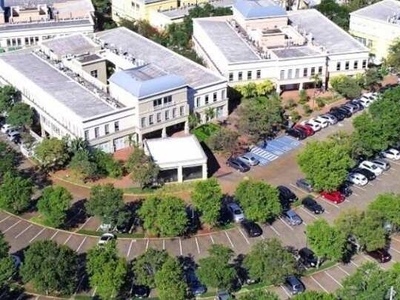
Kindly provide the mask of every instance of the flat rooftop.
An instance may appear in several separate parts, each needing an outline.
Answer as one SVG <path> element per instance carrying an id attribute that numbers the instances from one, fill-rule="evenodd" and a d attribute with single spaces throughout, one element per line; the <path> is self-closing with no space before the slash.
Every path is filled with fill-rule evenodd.
<path id="1" fill-rule="evenodd" d="M 365 17 L 381 21 L 387 22 L 389 17 L 392 17 L 397 14 L 400 14 L 400 3 L 399 1 L 389 0 L 384 0 L 368 6 L 353 12 L 350 14 L 352 15 Z"/>
<path id="2" fill-rule="evenodd" d="M 296 46 L 298 47 L 281 48 L 277 49 L 271 49 L 272 52 L 279 58 L 295 58 L 308 57 L 321 55 L 321 52 L 319 52 L 308 46 L 304 46 L 300 47 Z"/>
<path id="3" fill-rule="evenodd" d="M 181 76 L 191 88 L 195 88 L 226 82 L 226 79 L 198 64 L 136 33 L 124 27 L 117 28 L 97 33 L 96 36 L 102 41 L 108 44 L 107 48 L 112 46 L 130 54 L 137 60 L 141 60 L 148 64 L 153 64 L 167 73 Z"/>
<path id="4" fill-rule="evenodd" d="M 324 46 L 330 54 L 334 54 L 358 52 L 369 52 L 368 48 L 364 46 L 356 40 L 349 34 L 331 21 L 315 9 L 307 9 L 309 10 L 287 11 L 292 26 L 297 26 L 299 31 L 303 30 L 307 33 L 311 33 L 314 41 L 319 46 Z"/>
<path id="5" fill-rule="evenodd" d="M 0 32 L 3 31 L 19 31 L 24 30 L 28 31 L 34 29 L 41 29 L 57 27 L 71 27 L 87 25 L 93 25 L 90 19 L 88 17 L 87 19 L 83 19 L 63 21 L 53 21 L 43 22 L 21 23 L 16 23 L 10 24 L 8 23 L 4 25 L 0 25 Z"/>
<path id="6" fill-rule="evenodd" d="M 145 140 L 145 145 L 149 154 L 154 159 L 152 160 L 163 169 L 163 166 L 167 167 L 176 166 L 194 163 L 202 164 L 207 162 L 207 157 L 197 139 L 193 134 L 188 136 L 180 137 L 174 137 L 151 139 Z"/>
<path id="7" fill-rule="evenodd" d="M 0 55 L 0 59 L 25 77 L 25 80 L 30 81 L 36 86 L 51 96 L 58 103 L 67 108 L 78 116 L 84 119 L 98 115 L 114 111 L 115 109 L 97 97 L 72 79 L 63 74 L 41 59 L 32 53 L 20 52 L 22 53 L 16 53 Z"/>
<path id="8" fill-rule="evenodd" d="M 98 47 L 93 41 L 81 34 L 75 34 L 71 35 L 52 39 L 42 42 L 42 45 L 48 48 L 55 54 L 59 56 L 64 56 L 68 54 L 78 54 L 76 55 L 87 53 L 93 53 Z"/>

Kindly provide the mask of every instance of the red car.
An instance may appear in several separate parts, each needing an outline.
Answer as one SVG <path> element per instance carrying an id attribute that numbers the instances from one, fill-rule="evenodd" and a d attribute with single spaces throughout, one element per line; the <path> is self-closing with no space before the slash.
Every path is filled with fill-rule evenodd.
<path id="1" fill-rule="evenodd" d="M 341 203 L 345 200 L 345 196 L 338 191 L 333 191 L 331 192 L 321 192 L 320 195 L 325 199 L 329 201 L 333 202 L 337 204 Z"/>
<path id="2" fill-rule="evenodd" d="M 295 128 L 298 128 L 302 130 L 306 133 L 307 136 L 310 136 L 314 134 L 315 132 L 310 126 L 304 125 L 298 124 L 300 125 L 296 125 Z"/>

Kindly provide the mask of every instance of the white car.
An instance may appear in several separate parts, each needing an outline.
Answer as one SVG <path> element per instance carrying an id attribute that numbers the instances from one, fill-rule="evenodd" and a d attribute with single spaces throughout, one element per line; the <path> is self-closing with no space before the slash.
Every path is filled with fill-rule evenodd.
<path id="1" fill-rule="evenodd" d="M 364 161 L 359 164 L 359 168 L 367 169 L 368 170 L 375 174 L 377 176 L 381 175 L 383 171 L 382 170 L 382 169 L 377 166 L 377 165 L 370 161 Z"/>
<path id="2" fill-rule="evenodd" d="M 0 129 L 2 133 L 8 133 L 6 132 L 13 128 L 13 126 L 9 124 L 5 124 L 0 128 L 2 129 Z"/>
<path id="3" fill-rule="evenodd" d="M 255 157 L 252 153 L 249 152 L 243 155 L 237 158 L 246 164 L 250 166 L 255 166 L 259 164 L 259 160 L 256 158 Z"/>
<path id="4" fill-rule="evenodd" d="M 311 127 L 314 131 L 315 132 L 320 131 L 322 129 L 321 125 L 316 122 L 312 119 L 309 119 L 311 120 L 301 122 L 300 124 L 303 125 L 307 125 Z"/>
<path id="5" fill-rule="evenodd" d="M 320 118 L 327 121 L 330 125 L 334 125 L 338 123 L 338 121 L 336 117 L 330 114 L 325 114 L 320 116 L 316 119 Z"/>
<path id="6" fill-rule="evenodd" d="M 105 233 L 103 234 L 102 234 L 98 242 L 98 245 L 102 246 L 105 245 L 109 242 L 115 239 L 115 238 L 114 234 L 110 233 Z"/>
<path id="7" fill-rule="evenodd" d="M 369 107 L 371 103 L 370 99 L 362 97 L 360 99 L 356 99 L 361 103 L 361 105 L 365 108 Z"/>
<path id="8" fill-rule="evenodd" d="M 314 119 L 311 119 L 315 122 L 317 123 L 322 127 L 320 128 L 325 128 L 329 126 L 331 124 L 328 122 L 329 121 L 319 116 Z"/>
<path id="9" fill-rule="evenodd" d="M 383 157 L 393 160 L 400 160 L 400 152 L 398 150 L 390 148 L 390 149 L 385 150 L 380 153 Z"/>
<path id="10" fill-rule="evenodd" d="M 372 102 L 376 101 L 378 98 L 378 94 L 376 93 L 367 93 L 363 95 L 362 98 L 366 98 L 370 100 Z"/>
<path id="11" fill-rule="evenodd" d="M 363 186 L 364 186 L 368 183 L 368 179 L 363 175 L 359 173 L 349 173 L 347 177 L 347 181 L 348 181 L 356 185 Z"/>

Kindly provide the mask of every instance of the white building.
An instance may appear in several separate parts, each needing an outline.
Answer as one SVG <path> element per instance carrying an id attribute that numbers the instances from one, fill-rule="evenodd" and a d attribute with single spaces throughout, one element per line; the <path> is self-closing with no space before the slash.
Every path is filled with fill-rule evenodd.
<path id="1" fill-rule="evenodd" d="M 350 14 L 350 32 L 355 38 L 368 47 L 375 56 L 375 63 L 379 64 L 388 55 L 388 49 L 393 42 L 400 37 L 400 2 L 393 0 L 384 0 L 358 10 Z"/>
<path id="2" fill-rule="evenodd" d="M 216 118 L 226 117 L 228 112 L 227 83 L 223 77 L 125 28 L 118 28 L 108 31 L 100 32 L 93 41 L 80 34 L 58 38 L 44 42 L 39 49 L 32 52 L 27 49 L 0 55 L 0 80 L 14 86 L 21 91 L 24 101 L 35 108 L 40 117 L 42 136 L 62 137 L 67 135 L 87 139 L 92 146 L 100 148 L 107 152 L 113 152 L 134 143 L 141 144 L 144 139 L 156 137 L 165 137 L 178 130 L 188 130 L 188 116 L 191 111 L 198 113 L 206 123 L 205 109 L 214 109 Z M 195 99 L 199 99 L 200 106 L 194 106 Z"/>
<path id="3" fill-rule="evenodd" d="M 94 23 L 93 18 L 94 12 L 94 8 L 90 0 L 35 0 L 31 1 L 25 0 L 2 0 L 0 3 L 0 50 L 4 51 L 18 49 L 27 46 L 34 45 L 53 37 L 67 35 L 76 33 L 93 34 L 94 30 Z"/>
<path id="4" fill-rule="evenodd" d="M 314 9 L 293 11 L 286 11 L 269 0 L 253 1 L 238 0 L 233 6 L 233 16 L 215 17 L 194 19 L 193 41 L 195 50 L 206 62 L 209 68 L 217 71 L 228 79 L 229 84 L 234 85 L 246 83 L 250 81 L 260 81 L 268 79 L 275 83 L 278 91 L 292 89 L 301 89 L 314 84 L 312 78 L 317 73 L 326 85 L 331 77 L 342 74 L 353 75 L 363 72 L 367 68 L 369 53 L 369 49 L 357 41 L 347 33 Z"/>

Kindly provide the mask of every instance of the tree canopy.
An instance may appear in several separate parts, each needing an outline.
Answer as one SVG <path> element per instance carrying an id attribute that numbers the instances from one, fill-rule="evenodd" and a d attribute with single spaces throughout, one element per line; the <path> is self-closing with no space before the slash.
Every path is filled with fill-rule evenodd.
<path id="1" fill-rule="evenodd" d="M 65 165 L 69 158 L 68 150 L 65 141 L 55 138 L 46 138 L 39 144 L 35 148 L 35 157 L 38 159 L 41 166 L 46 169 L 56 169 Z"/>
<path id="2" fill-rule="evenodd" d="M 273 187 L 261 181 L 247 180 L 243 180 L 237 187 L 235 193 L 235 198 L 238 200 L 245 212 L 247 219 L 259 222 L 271 221 L 277 217 L 281 212 L 281 205 L 279 201 L 278 195 L 278 191 Z"/>
<path id="3" fill-rule="evenodd" d="M 183 300 L 187 299 L 186 294 L 187 289 L 187 285 L 184 279 L 182 267 L 179 263 L 176 258 L 168 257 L 164 264 L 163 264 L 161 268 L 155 275 L 155 282 L 157 287 L 158 295 L 161 300 Z"/>
<path id="4" fill-rule="evenodd" d="M 231 153 L 235 151 L 237 147 L 237 140 L 239 136 L 237 132 L 230 129 L 229 128 L 221 127 L 213 133 L 210 136 L 207 141 L 207 145 L 213 150 L 216 151 L 223 151 Z"/>
<path id="5" fill-rule="evenodd" d="M 317 9 L 330 20 L 346 30 L 349 28 L 349 17 L 350 19 L 349 12 L 350 12 L 348 8 L 344 5 L 339 4 L 339 3 L 334 0 L 322 0 L 320 4 L 318 5 Z"/>
<path id="6" fill-rule="evenodd" d="M 79 150 L 73 155 L 70 162 L 68 166 L 71 170 L 75 176 L 82 180 L 93 179 L 98 176 L 98 169 L 96 163 L 92 161 L 91 155 L 88 150 Z"/>
<path id="7" fill-rule="evenodd" d="M 135 147 L 133 153 L 129 157 L 126 165 L 127 169 L 131 173 L 131 177 L 134 182 L 138 183 L 139 187 L 142 188 L 151 183 L 158 176 L 159 170 L 158 166 L 152 161 L 152 159 L 145 154 L 143 149 L 138 148 L 140 147 Z"/>
<path id="8" fill-rule="evenodd" d="M 6 112 L 10 110 L 14 103 L 19 93 L 13 86 L 7 85 L 6 86 L 0 87 L 0 112 Z"/>
<path id="9" fill-rule="evenodd" d="M 292 299 L 295 300 L 337 300 L 337 297 L 332 294 L 327 293 L 323 292 L 311 291 L 304 291 L 306 292 L 295 295 Z"/>
<path id="10" fill-rule="evenodd" d="M 33 123 L 33 116 L 34 116 L 32 108 L 27 104 L 22 102 L 17 102 L 8 112 L 8 114 L 6 119 L 7 123 L 12 125 L 15 126 L 27 127 L 31 127 Z"/>
<path id="11" fill-rule="evenodd" d="M 9 278 L 15 273 L 16 269 L 15 265 L 12 259 L 8 253 L 10 247 L 6 240 L 5 241 L 4 236 L 1 232 L 0 235 L 0 290 L 6 287 L 8 283 Z"/>
<path id="12" fill-rule="evenodd" d="M 169 257 L 168 253 L 164 250 L 157 250 L 150 248 L 146 252 L 139 256 L 133 261 L 132 268 L 133 273 L 135 280 L 136 284 L 147 286 L 154 289 L 156 285 L 155 280 L 155 274 L 160 271 L 162 267 Z"/>
<path id="13" fill-rule="evenodd" d="M 63 187 L 59 186 L 49 186 L 44 189 L 41 197 L 37 205 L 39 212 L 45 217 L 45 221 L 46 225 L 54 227 L 59 227 L 63 225 L 65 221 L 72 197 L 71 193 Z"/>
<path id="14" fill-rule="evenodd" d="M 400 71 L 400 38 L 396 38 L 390 46 L 389 45 L 388 54 L 386 60 L 386 64 L 391 67 L 398 72 Z"/>
<path id="15" fill-rule="evenodd" d="M 381 194 L 372 202 L 368 206 L 367 210 L 370 215 L 374 215 L 380 219 L 384 222 L 387 221 L 391 223 L 395 228 L 400 228 L 400 195 L 390 194 Z"/>
<path id="16" fill-rule="evenodd" d="M 240 296 L 239 299 L 242 300 L 279 300 L 279 299 L 278 295 L 272 292 L 268 291 L 264 289 L 257 289 L 259 290 L 250 291 L 243 294 L 243 296 Z"/>
<path id="17" fill-rule="evenodd" d="M 0 207 L 9 211 L 13 213 L 20 213 L 28 209 L 31 204 L 31 197 L 33 193 L 33 187 L 31 179 L 25 179 L 16 175 L 15 175 L 8 172 L 4 175 L 2 184 L 0 186 Z"/>
<path id="18" fill-rule="evenodd" d="M 17 161 L 17 156 L 15 151 L 7 144 L 3 142 L 0 142 L 0 176 L 3 176 L 6 172 L 15 173 L 16 169 Z"/>
<path id="19" fill-rule="evenodd" d="M 344 75 L 338 75 L 340 76 L 333 77 L 330 81 L 333 89 L 337 92 L 343 96 L 347 98 L 352 99 L 359 97 L 361 95 L 362 89 L 357 79 Z"/>

